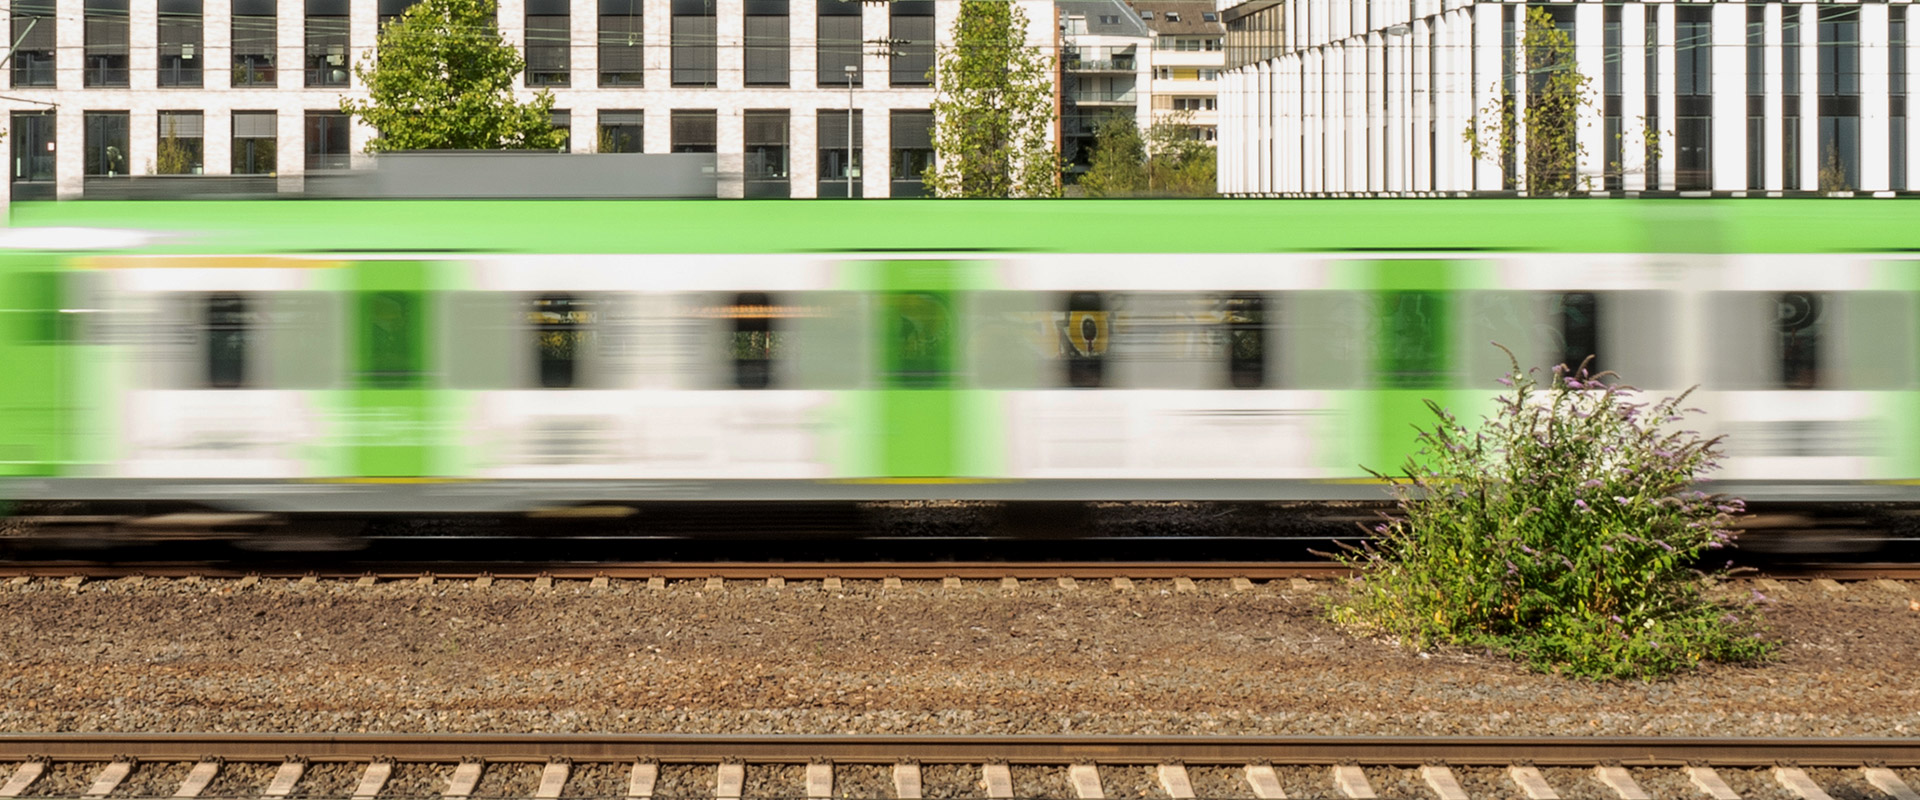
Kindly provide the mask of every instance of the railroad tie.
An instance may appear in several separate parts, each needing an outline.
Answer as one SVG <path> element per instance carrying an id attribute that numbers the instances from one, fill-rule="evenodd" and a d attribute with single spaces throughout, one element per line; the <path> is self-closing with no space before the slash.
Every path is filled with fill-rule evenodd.
<path id="1" fill-rule="evenodd" d="M 962 589 L 963 585 L 961 577 L 949 575 L 943 578 L 942 583 L 943 589 L 952 590 Z"/>
<path id="2" fill-rule="evenodd" d="M 111 794 L 131 772 L 135 762 L 129 757 L 117 757 L 95 777 L 84 796 L 90 798 L 105 797 Z"/>
<path id="3" fill-rule="evenodd" d="M 631 771 L 627 796 L 628 800 L 652 800 L 658 775 L 659 765 L 656 761 L 640 760 L 635 760 Z"/>
<path id="4" fill-rule="evenodd" d="M 1057 578 L 1057 584 L 1060 588 L 1068 590 L 1077 589 L 1077 584 L 1076 579 L 1071 576 L 1061 576 Z"/>
<path id="5" fill-rule="evenodd" d="M 723 762 L 718 765 L 715 782 L 715 800 L 740 800 L 744 786 L 744 762 L 735 760 Z"/>
<path id="6" fill-rule="evenodd" d="M 570 772 L 569 762 L 564 759 L 555 759 L 547 763 L 543 768 L 539 784 L 533 795 L 535 800 L 558 800 Z"/>
<path id="7" fill-rule="evenodd" d="M 807 800 L 830 800 L 833 794 L 834 772 L 833 764 L 829 761 L 813 761 L 807 765 L 805 775 L 806 794 Z"/>
<path id="8" fill-rule="evenodd" d="M 449 780 L 448 786 L 442 797 L 457 800 L 470 797 L 484 773 L 484 762 L 476 758 L 466 758 L 458 765 Z"/>
<path id="9" fill-rule="evenodd" d="M 1014 795 L 1010 767 L 1004 762 L 996 762 L 983 765 L 983 783 L 988 800 L 1012 800 Z"/>
<path id="10" fill-rule="evenodd" d="M 1537 768 L 1530 765 L 1519 764 L 1509 767 L 1509 776 L 1530 800 L 1560 800 L 1560 796 L 1545 779 L 1544 775 Z"/>
<path id="11" fill-rule="evenodd" d="M 1011 576 L 1006 576 L 1001 579 L 1001 588 L 1004 590 L 1013 591 L 1019 589 L 1019 579 Z"/>
<path id="12" fill-rule="evenodd" d="M 1161 788 L 1174 800 L 1193 800 L 1195 796 L 1188 773 L 1184 765 L 1179 763 L 1161 763 L 1157 769 L 1157 775 Z"/>
<path id="13" fill-rule="evenodd" d="M 213 775 L 221 774 L 221 761 L 216 758 L 203 758 L 186 775 L 186 781 L 180 781 L 180 787 L 172 791 L 175 798 L 197 798 L 213 780 Z M 286 796 L 286 791 L 275 795 L 270 787 L 266 796 Z"/>
<path id="14" fill-rule="evenodd" d="M 1694 785 L 1714 800 L 1741 800 L 1740 795 L 1733 790 L 1712 768 L 1704 766 L 1689 766 L 1684 769 Z"/>
<path id="15" fill-rule="evenodd" d="M 1176 593 L 1193 593 L 1198 590 L 1192 578 L 1187 576 L 1176 576 L 1174 579 L 1174 585 Z"/>
<path id="16" fill-rule="evenodd" d="M 1120 592 L 1128 592 L 1133 591 L 1134 587 L 1132 580 L 1128 577 L 1124 576 L 1117 576 L 1112 578 L 1112 586 L 1115 591 Z"/>
<path id="17" fill-rule="evenodd" d="M 376 759 L 367 765 L 349 800 L 374 800 L 390 778 L 394 763 L 388 759 Z"/>
<path id="18" fill-rule="evenodd" d="M 823 590 L 836 592 L 844 590 L 842 578 L 835 576 L 824 577 L 822 584 Z"/>
<path id="19" fill-rule="evenodd" d="M 1246 592 L 1254 589 L 1254 585 L 1251 580 L 1245 577 L 1234 577 L 1230 579 L 1230 586 L 1233 592 Z"/>
<path id="20" fill-rule="evenodd" d="M 1775 780 L 1783 787 L 1803 800 L 1833 800 L 1830 796 L 1813 781 L 1803 769 L 1794 766 L 1780 765 L 1772 769 Z"/>
<path id="21" fill-rule="evenodd" d="M 1348 764 L 1333 766 L 1333 778 L 1336 785 L 1345 797 L 1355 800 L 1371 800 L 1377 797 L 1360 766 Z"/>
<path id="22" fill-rule="evenodd" d="M 1890 768 L 1870 766 L 1863 768 L 1864 777 L 1873 786 L 1898 800 L 1920 800 L 1920 796 Z"/>
<path id="23" fill-rule="evenodd" d="M 1612 788 L 1621 800 L 1653 800 L 1639 785 L 1624 766 L 1612 765 L 1602 765 L 1595 768 L 1595 776 L 1602 783 Z"/>
<path id="24" fill-rule="evenodd" d="M 306 763 L 305 758 L 289 758 L 283 762 L 277 770 L 264 794 L 265 798 L 283 798 L 290 795 L 300 779 L 305 775 Z"/>
<path id="25" fill-rule="evenodd" d="M 920 765 L 916 762 L 904 761 L 893 764 L 892 774 L 897 800 L 920 800 L 923 796 Z"/>
<path id="26" fill-rule="evenodd" d="M 1105 794 L 1100 779 L 1097 766 L 1089 763 L 1074 764 L 1069 767 L 1069 778 L 1079 800 L 1105 800 Z"/>
<path id="27" fill-rule="evenodd" d="M 1446 766 L 1434 764 L 1421 766 L 1420 775 L 1441 800 L 1468 800 L 1468 796 L 1464 791 L 1453 772 Z"/>
<path id="28" fill-rule="evenodd" d="M 47 766 L 45 761 L 34 760 L 22 763 L 17 767 L 4 785 L 0 785 L 0 797 L 18 797 L 44 774 Z"/>
<path id="29" fill-rule="evenodd" d="M 1274 768 L 1269 764 L 1250 764 L 1245 767 L 1246 777 L 1255 797 L 1261 800 L 1285 800 L 1286 795 L 1281 786 Z"/>
<path id="30" fill-rule="evenodd" d="M 667 582 L 665 576 L 654 575 L 647 578 L 647 588 L 652 591 L 661 591 L 667 589 Z"/>

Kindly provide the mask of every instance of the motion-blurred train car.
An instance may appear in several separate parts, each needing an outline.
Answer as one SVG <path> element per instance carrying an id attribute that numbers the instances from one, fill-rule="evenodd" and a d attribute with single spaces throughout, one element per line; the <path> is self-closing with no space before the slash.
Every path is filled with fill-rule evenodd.
<path id="1" fill-rule="evenodd" d="M 1920 216 L 1907 201 L 1244 201 L 1200 202 L 161 201 L 16 204 L 0 242 L 0 497 L 22 501 L 153 502 L 262 514 L 517 512 L 684 501 L 960 499 L 1014 501 L 1381 499 L 1362 465 L 1390 472 L 1406 459 L 1430 397 L 1471 418 L 1489 409 L 1510 348 L 1530 367 L 1594 360 L 1634 385 L 1666 394 L 1697 385 L 1708 434 L 1727 433 L 1730 456 L 1712 487 L 1763 500 L 1920 500 Z"/>

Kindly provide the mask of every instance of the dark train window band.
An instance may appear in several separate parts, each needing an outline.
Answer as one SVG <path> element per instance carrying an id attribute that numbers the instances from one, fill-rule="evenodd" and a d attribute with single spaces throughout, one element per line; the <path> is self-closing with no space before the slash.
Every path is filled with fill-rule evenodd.
<path id="1" fill-rule="evenodd" d="M 1816 389 L 1822 386 L 1821 340 L 1825 326 L 1826 292 L 1787 292 L 1777 295 L 1777 312 L 1773 326 L 1778 336 L 1779 382 L 1783 389 Z"/>
<path id="2" fill-rule="evenodd" d="M 207 297 L 205 305 L 207 382 L 210 387 L 221 389 L 245 388 L 247 384 L 246 356 L 252 327 L 247 299 L 236 293 L 216 293 Z"/>
<path id="3" fill-rule="evenodd" d="M 732 332 L 729 346 L 733 369 L 733 382 L 736 388 L 754 390 L 773 388 L 772 368 L 776 355 L 775 306 L 767 293 L 749 292 L 735 295 L 730 313 L 732 320 Z"/>
<path id="4" fill-rule="evenodd" d="M 1247 389 L 1262 388 L 1267 384 L 1267 347 L 1268 323 L 1265 297 L 1256 293 L 1238 293 L 1226 298 L 1224 307 L 1229 383 L 1233 388 Z"/>
<path id="5" fill-rule="evenodd" d="M 593 311 L 590 303 L 566 294 L 546 294 L 535 299 L 529 317 L 533 330 L 534 344 L 538 365 L 539 385 L 543 388 L 572 388 L 579 384 L 578 366 L 592 334 Z"/>
<path id="6" fill-rule="evenodd" d="M 1586 363 L 1590 374 L 1597 374 L 1604 370 L 1599 357 L 1599 317 L 1601 313 L 1601 300 L 1597 294 L 1590 292 L 1566 292 L 1558 295 L 1555 310 L 1560 341 L 1559 362 L 1571 373 Z"/>
<path id="7" fill-rule="evenodd" d="M 1064 341 L 1062 349 L 1066 364 L 1066 381 L 1068 386 L 1075 388 L 1099 388 L 1105 384 L 1105 360 L 1109 338 L 1109 317 L 1101 294 L 1094 292 L 1074 292 L 1067 296 L 1065 320 L 1062 331 Z"/>

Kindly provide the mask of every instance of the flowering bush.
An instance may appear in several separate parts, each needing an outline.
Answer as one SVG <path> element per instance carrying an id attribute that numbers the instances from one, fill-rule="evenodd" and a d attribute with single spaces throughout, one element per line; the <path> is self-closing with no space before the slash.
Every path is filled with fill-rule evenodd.
<path id="1" fill-rule="evenodd" d="M 1441 643 L 1487 646 L 1516 655 L 1539 669 L 1599 678 L 1636 677 L 1650 680 L 1706 661 L 1741 662 L 1763 659 L 1773 649 L 1751 604 L 1707 597 L 1696 563 L 1732 539 L 1728 525 L 1743 503 L 1690 490 L 1693 478 L 1716 467 L 1719 441 L 1673 427 L 1695 409 L 1681 409 L 1687 394 L 1651 403 L 1639 402 L 1637 391 L 1580 370 L 1557 367 L 1545 387 L 1515 363 L 1495 415 L 1473 431 L 1430 400 L 1437 424 L 1419 432 L 1420 451 L 1406 463 L 1404 480 L 1388 477 L 1404 515 L 1375 526 L 1376 539 L 1343 557 L 1360 571 L 1348 596 L 1330 607 L 1335 621 L 1392 635 L 1420 649 Z"/>

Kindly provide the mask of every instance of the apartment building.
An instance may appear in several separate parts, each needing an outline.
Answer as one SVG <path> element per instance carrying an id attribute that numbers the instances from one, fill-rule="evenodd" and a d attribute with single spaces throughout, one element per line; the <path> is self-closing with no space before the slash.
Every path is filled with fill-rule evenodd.
<path id="1" fill-rule="evenodd" d="M 1157 118 L 1176 112 L 1188 113 L 1194 136 L 1209 142 L 1215 141 L 1218 122 L 1218 89 L 1226 61 L 1224 47 L 1225 28 L 1212 2 L 1136 0 L 1132 5 L 1141 20 L 1153 34 L 1152 71 L 1148 85 L 1152 114 Z"/>
<path id="2" fill-rule="evenodd" d="M 898 197 L 924 194 L 919 174 L 931 158 L 931 74 L 937 46 L 948 41 L 959 0 L 499 0 L 500 33 L 526 54 L 527 68 L 515 86 L 523 100 L 544 89 L 556 97 L 554 122 L 570 132 L 570 152 L 714 153 L 721 197 Z M 166 173 L 257 176 L 284 191 L 298 191 L 305 175 L 366 165 L 371 130 L 339 112 L 341 98 L 366 96 L 351 67 L 371 57 L 380 25 L 406 11 L 409 0 L 23 0 L 0 12 L 0 21 L 19 44 L 5 73 L 3 127 L 14 158 L 10 197 L 17 199 L 72 198 L 104 193 L 131 176 Z M 1018 0 L 1030 21 L 1029 42 L 1051 49 L 1053 6 L 1045 0 Z"/>
<path id="3" fill-rule="evenodd" d="M 1912 154 L 1920 150 L 1920 131 L 1910 124 L 1920 49 L 1912 30 L 1920 15 L 1907 0 L 1764 2 L 1644 0 L 1565 0 L 1540 5 L 1573 40 L 1575 65 L 1591 89 L 1574 129 L 1581 150 L 1576 171 L 1582 191 L 1625 193 L 1651 191 L 1760 195 L 1815 191 L 1896 192 L 1920 187 Z M 1248 0 L 1225 6 L 1228 70 L 1220 93 L 1220 188 L 1223 193 L 1249 195 L 1499 192 L 1526 188 L 1526 159 L 1496 151 L 1476 160 L 1463 135 L 1507 94 L 1523 109 L 1533 82 L 1519 72 L 1528 5 L 1480 0 Z"/>
<path id="4" fill-rule="evenodd" d="M 1151 31 L 1123 0 L 1057 0 L 1060 23 L 1059 96 L 1061 161 L 1069 182 L 1089 167 L 1097 128 L 1104 119 L 1117 114 L 1131 116 L 1143 131 L 1151 122 L 1151 94 L 1148 90 L 1153 42 Z"/>

